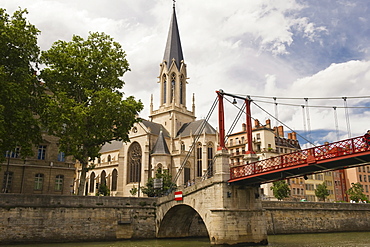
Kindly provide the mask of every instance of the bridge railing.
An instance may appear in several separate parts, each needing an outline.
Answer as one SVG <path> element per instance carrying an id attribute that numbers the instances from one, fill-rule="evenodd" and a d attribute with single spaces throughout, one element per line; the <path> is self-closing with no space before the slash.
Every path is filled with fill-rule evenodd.
<path id="1" fill-rule="evenodd" d="M 353 138 L 323 145 L 310 148 L 295 152 L 274 157 L 246 164 L 234 166 L 230 166 L 230 179 L 240 178 L 276 170 L 288 167 L 292 167 L 304 164 L 312 164 L 318 161 L 332 159 L 336 157 L 340 157 L 354 153 L 358 153 L 370 150 L 369 145 L 367 145 L 364 136 Z"/>

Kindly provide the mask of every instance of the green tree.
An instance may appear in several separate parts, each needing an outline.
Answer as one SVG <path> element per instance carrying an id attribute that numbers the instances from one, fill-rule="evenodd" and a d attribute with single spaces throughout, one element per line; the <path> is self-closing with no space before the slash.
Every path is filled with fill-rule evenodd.
<path id="1" fill-rule="evenodd" d="M 273 182 L 273 187 L 272 185 L 270 189 L 273 190 L 273 194 L 279 201 L 285 199 L 283 198 L 288 198 L 290 194 L 290 189 L 288 185 L 285 180 L 279 180 L 281 181 L 277 181 Z"/>
<path id="2" fill-rule="evenodd" d="M 121 78 L 125 72 L 129 70 L 129 65 L 126 59 L 126 55 L 119 44 L 109 36 L 103 33 L 90 33 L 89 37 L 85 40 L 79 36 L 74 36 L 70 42 L 62 41 L 56 41 L 48 51 L 42 52 L 41 59 L 47 66 L 41 73 L 41 77 L 50 91 L 47 102 L 48 106 L 42 114 L 43 124 L 48 127 L 50 134 L 59 137 L 60 150 L 68 155 L 72 155 L 81 163 L 81 171 L 78 195 L 82 195 L 85 183 L 89 160 L 93 160 L 99 156 L 99 151 L 104 144 L 113 140 L 129 141 L 128 134 L 134 123 L 139 121 L 137 114 L 142 110 L 143 106 L 141 102 L 136 100 L 131 96 L 124 99 L 121 90 L 124 84 Z"/>
<path id="3" fill-rule="evenodd" d="M 141 187 L 142 192 L 148 196 L 149 197 L 161 196 L 173 191 L 177 188 L 176 184 L 172 182 L 172 177 L 169 173 L 169 170 L 165 169 L 166 170 L 158 169 L 156 172 L 155 179 L 162 179 L 163 186 L 159 189 L 154 189 L 154 178 L 149 178 L 147 183 L 145 187 Z"/>
<path id="4" fill-rule="evenodd" d="M 39 112 L 42 107 L 41 99 L 44 92 L 42 84 L 39 83 L 36 76 L 36 66 L 39 61 L 40 50 L 37 44 L 37 37 L 40 32 L 36 27 L 28 22 L 25 17 L 28 11 L 20 9 L 14 12 L 12 16 L 8 16 L 5 9 L 0 8 L 0 155 L 0 159 L 4 158 L 3 154 L 7 151 L 12 151 L 18 147 L 20 155 L 23 157 L 29 156 L 33 154 L 32 150 L 35 144 L 41 142 L 41 130 L 39 120 L 35 115 Z"/>
<path id="5" fill-rule="evenodd" d="M 329 190 L 328 190 L 326 185 L 324 181 L 322 184 L 318 184 L 316 190 L 315 188 L 315 193 L 316 197 L 317 197 L 321 200 L 325 202 L 326 199 L 329 195 Z"/>
<path id="6" fill-rule="evenodd" d="M 359 200 L 366 201 L 367 201 L 367 197 L 366 196 L 363 192 L 364 192 L 363 185 L 359 183 L 352 183 L 350 188 L 346 191 L 346 193 L 350 198 L 350 200 L 357 202 L 359 202 Z"/>
<path id="7" fill-rule="evenodd" d="M 102 195 L 103 196 L 108 196 L 110 195 L 110 191 L 107 185 L 105 184 L 100 184 L 99 187 L 97 194 L 98 196 Z"/>

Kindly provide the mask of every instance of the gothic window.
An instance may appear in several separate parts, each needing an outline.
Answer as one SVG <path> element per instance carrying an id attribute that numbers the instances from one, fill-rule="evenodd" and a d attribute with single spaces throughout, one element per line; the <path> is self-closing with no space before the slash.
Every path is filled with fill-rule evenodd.
<path id="1" fill-rule="evenodd" d="M 106 185 L 106 172 L 103 170 L 101 174 L 101 180 L 100 184 L 102 185 Z"/>
<path id="2" fill-rule="evenodd" d="M 135 142 L 133 143 L 132 143 L 128 151 L 128 183 L 132 183 L 139 182 L 141 179 L 141 165 L 142 151 L 139 143 Z"/>
<path id="3" fill-rule="evenodd" d="M 46 152 L 46 145 L 39 145 L 38 152 L 38 157 L 36 157 L 40 160 L 45 160 Z"/>
<path id="4" fill-rule="evenodd" d="M 184 142 L 181 142 L 181 151 L 185 151 L 185 146 Z"/>
<path id="5" fill-rule="evenodd" d="M 166 103 L 167 93 L 167 79 L 165 74 L 163 74 L 163 103 Z"/>
<path id="6" fill-rule="evenodd" d="M 181 75 L 180 82 L 180 104 L 183 104 L 184 102 L 183 97 L 184 99 L 184 77 L 185 76 Z"/>
<path id="7" fill-rule="evenodd" d="M 188 161 L 184 168 L 184 181 L 185 185 L 188 181 L 190 181 L 191 178 L 190 173 L 191 173 L 190 170 L 191 172 L 190 168 L 190 164 Z"/>
<path id="8" fill-rule="evenodd" d="M 108 155 L 107 161 L 110 162 L 111 162 L 111 155 Z"/>
<path id="9" fill-rule="evenodd" d="M 214 157 L 213 151 L 214 147 L 213 149 L 213 144 L 211 143 L 209 143 L 207 149 L 207 160 L 208 168 L 207 166 L 208 173 L 208 177 L 213 176 L 214 171 L 213 166 L 213 155 Z"/>
<path id="10" fill-rule="evenodd" d="M 11 191 L 12 182 L 13 176 L 13 172 L 9 171 L 8 172 L 4 172 L 3 183 L 2 188 L 2 192 L 6 193 L 10 193 Z"/>
<path id="11" fill-rule="evenodd" d="M 163 165 L 161 163 L 157 165 L 156 173 L 161 174 L 162 174 L 163 169 Z"/>
<path id="12" fill-rule="evenodd" d="M 175 87 L 176 77 L 175 73 L 172 73 L 171 78 L 171 101 L 169 102 L 172 102 L 174 98 L 175 92 Z"/>
<path id="13" fill-rule="evenodd" d="M 112 173 L 112 185 L 111 189 L 112 191 L 116 191 L 117 189 L 117 185 L 118 173 L 116 169 L 114 169 Z"/>
<path id="14" fill-rule="evenodd" d="M 64 177 L 63 175 L 57 175 L 55 179 L 55 191 L 62 191 L 63 187 L 63 183 Z"/>
<path id="15" fill-rule="evenodd" d="M 35 175 L 34 184 L 34 190 L 42 190 L 43 186 L 44 175 L 40 173 L 39 173 Z"/>
<path id="16" fill-rule="evenodd" d="M 92 193 L 94 192 L 95 180 L 95 174 L 93 171 L 90 176 L 90 185 L 89 192 Z"/>
<path id="17" fill-rule="evenodd" d="M 203 144 L 199 143 L 197 145 L 197 152 L 196 156 L 197 164 L 197 176 L 200 177 L 202 176 L 202 145 Z"/>

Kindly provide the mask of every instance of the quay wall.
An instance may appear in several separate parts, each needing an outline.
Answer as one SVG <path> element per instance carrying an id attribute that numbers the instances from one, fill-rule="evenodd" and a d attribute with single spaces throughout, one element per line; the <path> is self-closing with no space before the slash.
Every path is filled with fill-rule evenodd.
<path id="1" fill-rule="evenodd" d="M 50 242 L 108 241 L 127 239 L 155 239 L 156 225 L 155 219 L 157 198 L 115 197 L 73 196 L 51 195 L 36 195 L 0 194 L 0 244 L 19 243 Z M 268 235 L 279 234 L 360 231 L 370 231 L 370 204 L 330 203 L 262 201 L 262 204 L 266 218 Z"/>
<path id="2" fill-rule="evenodd" d="M 337 203 L 303 202 L 293 202 L 263 201 L 262 206 L 265 210 L 265 214 L 267 222 L 267 231 L 269 235 L 278 234 L 310 233 L 331 232 L 337 232 L 370 231 L 370 204 L 360 203 Z"/>
<path id="3" fill-rule="evenodd" d="M 121 198 L 117 197 L 75 196 L 33 195 L 5 194 L 0 194 L 0 244 L 15 243 L 46 242 L 68 242 L 91 241 L 109 241 L 123 239 L 155 238 L 155 211 L 156 199 L 152 198 L 139 198 L 129 197 Z"/>

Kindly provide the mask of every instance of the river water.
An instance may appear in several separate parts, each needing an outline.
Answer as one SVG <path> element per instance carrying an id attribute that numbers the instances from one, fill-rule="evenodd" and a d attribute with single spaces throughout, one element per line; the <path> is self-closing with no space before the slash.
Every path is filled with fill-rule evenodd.
<path id="1" fill-rule="evenodd" d="M 370 247 L 370 232 L 349 232 L 345 233 L 332 233 L 310 234 L 273 235 L 267 237 L 269 242 L 268 247 Z M 94 242 L 72 243 L 58 243 L 17 245 L 0 245 L 3 247 L 173 247 L 171 246 L 180 247 L 209 247 L 210 245 L 208 238 L 190 239 L 175 239 L 167 240 L 169 239 L 151 240 L 139 240 L 133 241 L 129 240 L 110 242 Z"/>

